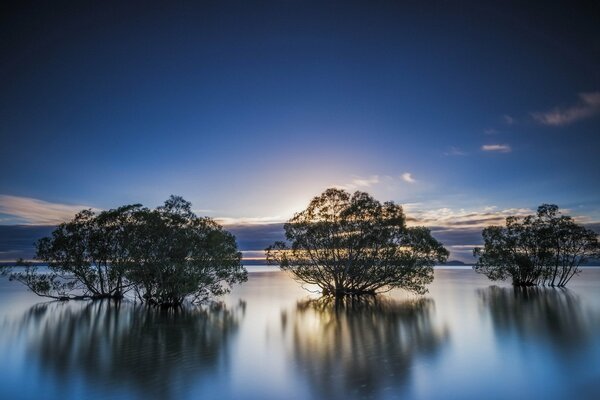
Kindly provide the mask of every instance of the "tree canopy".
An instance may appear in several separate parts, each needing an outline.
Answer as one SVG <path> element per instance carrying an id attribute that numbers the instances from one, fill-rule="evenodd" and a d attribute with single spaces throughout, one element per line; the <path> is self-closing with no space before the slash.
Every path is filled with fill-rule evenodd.
<path id="1" fill-rule="evenodd" d="M 241 264 L 241 255 L 238 251 L 234 236 L 224 230 L 210 218 L 197 217 L 191 210 L 191 204 L 180 197 L 172 196 L 160 207 L 151 210 L 138 204 L 125 206 L 96 214 L 90 210 L 84 210 L 77 214 L 73 220 L 62 224 L 55 229 L 51 237 L 41 239 L 36 245 L 36 258 L 48 263 L 49 273 L 39 271 L 38 267 L 29 264 L 24 270 L 9 271 L 10 278 L 22 282 L 39 295 L 61 299 L 84 298 L 122 298 L 126 292 L 132 291 L 139 300 L 152 304 L 167 306 L 179 305 L 186 299 L 201 301 L 211 296 L 226 293 L 233 284 L 243 282 L 247 279 L 247 273 Z"/>
<path id="2" fill-rule="evenodd" d="M 580 272 L 580 265 L 588 260 L 600 254 L 598 235 L 593 231 L 578 224 L 569 216 L 562 215 L 557 205 L 543 204 L 538 209 L 536 215 L 531 215 L 521 218 L 511 216 L 507 218 L 505 227 L 493 226 L 484 229 L 482 233 L 484 241 L 484 248 L 476 248 L 473 253 L 479 259 L 474 267 L 475 271 L 482 273 L 492 280 L 505 280 L 511 278 L 514 285 L 519 286 L 546 285 L 564 287 L 572 277 Z"/>
<path id="3" fill-rule="evenodd" d="M 247 281 L 247 272 L 241 265 L 241 255 L 238 251 L 234 236 L 224 230 L 210 218 L 196 217 L 191 210 L 191 204 L 179 197 L 171 197 L 164 205 L 154 210 L 141 210 L 137 213 L 131 231 L 133 239 L 128 246 L 130 257 L 127 270 L 127 276 L 129 280 L 136 283 L 134 287 L 137 296 L 144 301 L 161 305 L 179 304 L 186 298 L 190 298 L 194 301 L 201 301 L 213 295 L 217 296 L 226 293 L 232 284 Z"/>
<path id="4" fill-rule="evenodd" d="M 282 270 L 289 271 L 297 280 L 320 287 L 325 295 L 347 295 L 370 294 L 395 288 L 401 288 L 417 293 L 427 292 L 425 286 L 433 280 L 433 265 L 437 262 L 444 262 L 448 255 L 447 250 L 432 237 L 428 229 L 421 227 L 407 227 L 402 207 L 391 202 L 380 203 L 367 193 L 358 191 L 352 194 L 340 189 L 329 189 L 313 199 L 305 210 L 294 215 L 284 226 L 287 242 L 276 242 L 266 250 L 268 262 L 279 264 Z"/>

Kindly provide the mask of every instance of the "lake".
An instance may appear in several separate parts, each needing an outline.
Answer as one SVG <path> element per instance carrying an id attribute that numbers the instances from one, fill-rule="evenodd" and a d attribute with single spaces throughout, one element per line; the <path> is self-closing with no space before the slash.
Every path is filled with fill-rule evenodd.
<path id="1" fill-rule="evenodd" d="M 237 287 L 217 305 L 173 311 L 161 311 L 128 302 L 46 302 L 17 284 L 0 277 L 0 399 L 181 399 L 194 398 L 249 399 L 503 399 L 508 398 L 579 399 L 600 398 L 600 268 L 587 268 L 570 283 L 569 289 L 534 288 L 515 290 L 508 284 L 494 283 L 466 268 L 437 268 L 428 295 L 414 296 L 397 290 L 377 298 L 336 304 L 306 290 L 282 272 L 251 266 L 248 283 Z"/>

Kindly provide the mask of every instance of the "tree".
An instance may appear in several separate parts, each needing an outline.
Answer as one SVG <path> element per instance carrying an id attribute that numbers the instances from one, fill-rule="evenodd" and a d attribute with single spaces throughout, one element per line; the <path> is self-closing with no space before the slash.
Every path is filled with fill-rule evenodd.
<path id="1" fill-rule="evenodd" d="M 241 264 L 241 255 L 238 251 L 234 237 L 209 218 L 199 218 L 191 210 L 191 204 L 180 197 L 172 196 L 163 205 L 153 211 L 138 204 L 125 206 L 96 214 L 90 210 L 80 211 L 72 221 L 61 224 L 50 236 L 37 242 L 37 259 L 48 263 L 50 273 L 41 273 L 35 265 L 26 266 L 24 270 L 14 270 L 4 271 L 14 280 L 22 282 L 38 295 L 62 300 L 73 299 L 121 298 L 132 289 L 139 299 L 150 304 L 166 306 L 178 306 L 187 298 L 194 302 L 201 301 L 212 295 L 220 295 L 227 292 L 232 284 L 245 281 L 248 274 Z"/>
<path id="2" fill-rule="evenodd" d="M 549 285 L 563 287 L 570 281 L 572 277 L 580 272 L 580 265 L 590 259 L 600 255 L 600 246 L 597 233 L 578 224 L 569 216 L 562 215 L 556 205 L 544 204 L 538 208 L 538 218 L 542 226 L 540 230 L 540 240 L 547 249 L 548 258 L 545 280 Z"/>
<path id="3" fill-rule="evenodd" d="M 127 252 L 124 238 L 127 233 L 129 222 L 133 213 L 141 207 L 140 205 L 129 205 L 97 214 L 89 210 L 80 211 L 71 221 L 60 224 L 52 233 L 52 237 L 41 238 L 36 244 L 36 259 L 48 263 L 49 273 L 41 273 L 38 266 L 32 264 L 25 266 L 24 270 L 10 271 L 10 279 L 18 281 L 24 284 L 35 293 L 41 296 L 64 300 L 71 299 L 79 299 L 122 298 L 129 285 L 124 279 Z"/>
<path id="4" fill-rule="evenodd" d="M 531 215 L 521 218 L 511 216 L 507 218 L 505 227 L 491 226 L 483 230 L 484 247 L 474 249 L 474 255 L 479 258 L 474 268 L 476 272 L 482 273 L 492 280 L 503 280 L 511 278 L 514 286 L 530 286 L 542 284 L 564 287 L 576 273 L 580 272 L 579 266 L 590 258 L 599 254 L 598 237 L 596 233 L 574 222 L 571 217 L 561 215 L 556 205 L 544 204 L 538 208 L 536 215 Z"/>
<path id="5" fill-rule="evenodd" d="M 241 264 L 241 253 L 237 251 L 237 247 L 234 236 L 224 230 L 210 218 L 198 218 L 191 210 L 191 204 L 180 197 L 172 196 L 163 206 L 154 210 L 142 209 L 136 213 L 132 230 L 132 240 L 129 246 L 130 265 L 127 271 L 127 278 L 134 283 L 137 297 L 144 302 L 165 306 L 178 306 L 187 298 L 194 302 L 202 301 L 213 295 L 221 295 L 227 292 L 232 284 L 247 281 L 247 272 Z"/>
<path id="6" fill-rule="evenodd" d="M 345 191 L 337 189 L 329 189 L 311 201 L 307 209 L 298 213 L 284 225 L 287 242 L 276 242 L 266 250 L 268 262 L 279 264 L 282 270 L 289 271 L 294 278 L 302 282 L 316 285 L 322 289 L 324 295 L 336 296 L 370 294 L 395 288 L 401 288 L 417 293 L 426 293 L 425 285 L 433 281 L 433 265 L 437 262 L 443 262 L 448 256 L 447 250 L 432 237 L 428 229 L 421 227 L 407 227 L 402 207 L 391 202 L 380 203 L 367 193 L 357 191 L 352 195 Z"/>
<path id="7" fill-rule="evenodd" d="M 482 233 L 484 241 L 484 249 L 478 248 L 474 249 L 474 255 L 479 257 L 474 269 L 476 272 L 485 274 L 490 280 L 505 280 L 511 277 L 513 285 L 520 286 L 530 286 L 537 285 L 543 278 L 547 256 L 545 247 L 539 242 L 537 232 L 539 227 L 532 215 L 521 219 L 513 216 L 506 218 L 506 227 L 493 226 L 485 228 Z"/>

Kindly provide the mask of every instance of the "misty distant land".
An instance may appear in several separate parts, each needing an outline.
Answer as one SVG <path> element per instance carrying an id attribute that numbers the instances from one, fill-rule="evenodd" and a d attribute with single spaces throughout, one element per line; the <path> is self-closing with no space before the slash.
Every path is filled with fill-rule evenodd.
<path id="1" fill-rule="evenodd" d="M 268 265 L 267 261 L 263 259 L 250 259 L 246 260 L 242 259 L 242 264 L 245 266 L 261 266 Z M 458 260 L 449 260 L 444 263 L 436 264 L 436 267 L 443 266 L 471 266 L 475 263 L 466 263 L 462 261 Z M 600 267 L 600 259 L 592 259 L 581 265 L 581 267 Z M 13 266 L 16 264 L 14 262 L 3 261 L 5 262 L 0 262 L 0 267 Z M 48 264 L 41 262 L 32 262 L 32 265 L 39 266 L 43 266 Z"/>

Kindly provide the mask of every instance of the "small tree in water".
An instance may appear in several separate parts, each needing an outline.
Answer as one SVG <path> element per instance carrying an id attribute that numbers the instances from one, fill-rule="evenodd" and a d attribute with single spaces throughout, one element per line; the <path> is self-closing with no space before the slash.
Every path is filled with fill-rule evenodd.
<path id="1" fill-rule="evenodd" d="M 131 285 L 124 278 L 127 257 L 126 238 L 133 213 L 140 209 L 140 205 L 130 205 L 96 214 L 90 210 L 82 210 L 70 221 L 61 224 L 52 232 L 52 236 L 41 239 L 36 244 L 36 259 L 48 263 L 49 272 L 40 273 L 38 265 L 29 264 L 22 270 L 8 270 L 3 272 L 9 274 L 10 279 L 21 282 L 38 295 L 62 300 L 79 299 L 121 298 Z"/>
<path id="2" fill-rule="evenodd" d="M 589 259 L 599 256 L 600 250 L 597 233 L 578 224 L 569 216 L 562 215 L 556 205 L 544 204 L 538 208 L 537 214 L 521 218 L 507 217 L 505 227 L 493 226 L 483 229 L 484 247 L 475 249 L 473 254 L 479 259 L 473 269 L 488 276 L 491 280 L 503 280 L 511 278 L 514 286 L 530 286 L 544 284 L 563 287 L 577 274 L 581 271 L 579 267 Z"/>
<path id="3" fill-rule="evenodd" d="M 191 211 L 191 204 L 180 197 L 172 196 L 163 206 L 153 210 L 144 209 L 135 214 L 135 224 L 132 229 L 132 239 L 129 245 L 130 259 L 126 275 L 130 281 L 135 282 L 134 289 L 139 299 L 150 304 L 165 306 L 175 306 L 180 304 L 187 298 L 194 302 L 205 300 L 209 297 L 221 295 L 227 292 L 232 284 L 247 281 L 247 272 L 241 264 L 241 255 L 238 251 L 234 236 L 224 230 L 210 218 L 199 218 Z"/>
<path id="4" fill-rule="evenodd" d="M 280 241 L 266 249 L 268 262 L 279 264 L 282 270 L 288 271 L 299 281 L 319 286 L 325 295 L 341 296 L 346 295 L 370 294 L 395 288 L 401 288 L 417 293 L 427 292 L 425 286 L 433 280 L 433 264 L 447 260 L 448 251 L 432 237 L 428 229 L 421 227 L 407 227 L 402 207 L 391 202 L 381 203 L 366 193 L 357 191 L 352 195 L 345 191 L 337 189 L 329 189 L 311 201 L 307 209 L 297 214 L 284 225 L 285 232 L 289 245 Z"/>

